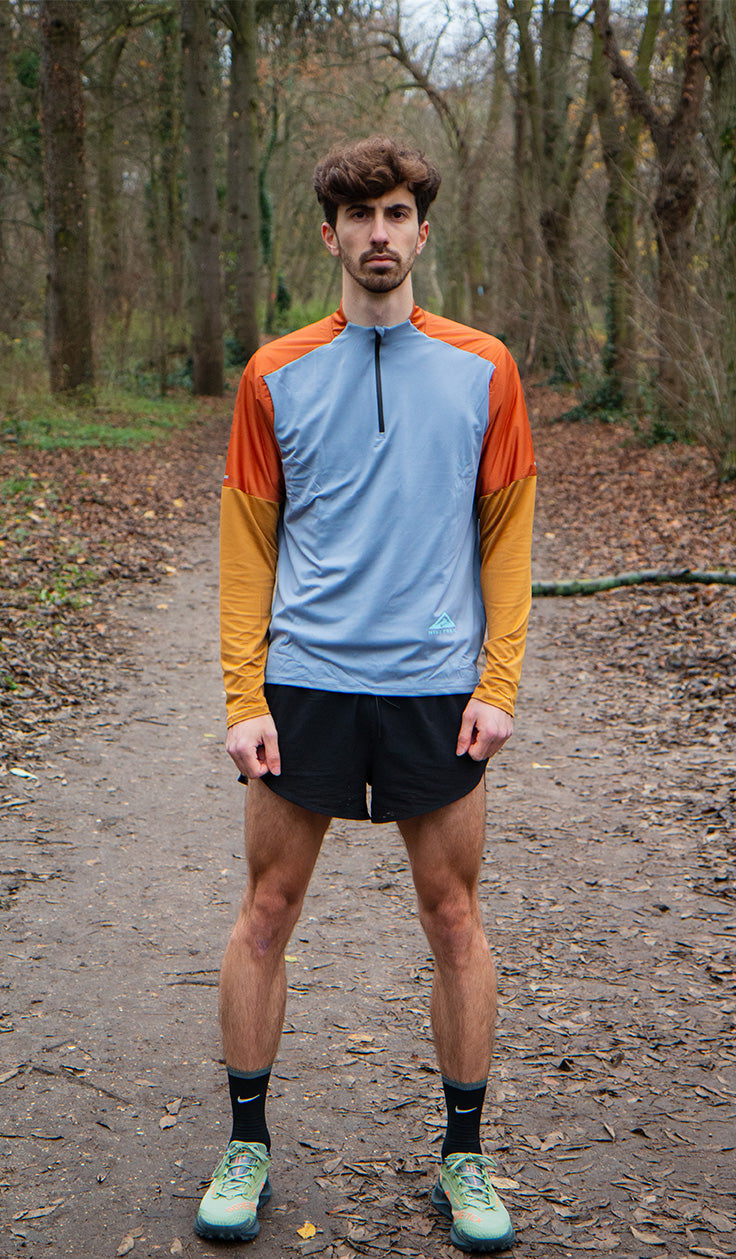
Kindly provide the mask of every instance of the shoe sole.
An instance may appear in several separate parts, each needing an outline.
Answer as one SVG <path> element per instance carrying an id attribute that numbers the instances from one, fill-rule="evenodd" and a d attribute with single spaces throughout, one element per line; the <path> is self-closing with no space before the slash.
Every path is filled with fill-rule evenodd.
<path id="1" fill-rule="evenodd" d="M 456 1247 L 466 1253 L 490 1253 L 508 1249 L 515 1244 L 516 1238 L 513 1228 L 506 1234 L 499 1238 L 476 1238 L 460 1232 L 453 1220 L 449 1238 Z M 453 1219 L 452 1207 L 449 1199 L 440 1185 L 436 1183 L 431 1194 L 431 1205 L 446 1218 Z"/>
<path id="2" fill-rule="evenodd" d="M 206 1239 L 220 1241 L 249 1241 L 254 1239 L 260 1231 L 260 1226 L 257 1216 L 252 1223 L 247 1225 L 217 1225 L 209 1223 L 198 1213 L 193 1225 L 196 1235 Z M 272 1193 L 272 1189 L 268 1178 L 261 1191 L 256 1209 L 258 1210 L 270 1200 Z"/>

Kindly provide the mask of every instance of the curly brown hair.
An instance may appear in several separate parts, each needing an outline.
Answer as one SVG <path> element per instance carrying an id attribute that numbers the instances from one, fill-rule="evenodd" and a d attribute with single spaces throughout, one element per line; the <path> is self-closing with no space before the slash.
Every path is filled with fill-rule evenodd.
<path id="1" fill-rule="evenodd" d="M 333 148 L 315 169 L 313 183 L 327 222 L 335 228 L 339 206 L 379 197 L 404 183 L 414 195 L 420 224 L 424 221 L 429 207 L 437 195 L 441 180 L 438 170 L 420 151 L 398 140 L 378 135 Z"/>

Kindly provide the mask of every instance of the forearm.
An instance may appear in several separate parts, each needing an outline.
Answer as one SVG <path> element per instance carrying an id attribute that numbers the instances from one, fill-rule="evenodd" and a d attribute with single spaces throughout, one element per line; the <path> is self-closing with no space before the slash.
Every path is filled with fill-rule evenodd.
<path id="1" fill-rule="evenodd" d="M 531 543 L 536 477 L 530 476 L 479 500 L 478 509 L 480 530 L 481 588 L 487 623 L 487 638 L 485 644 L 485 667 L 473 697 L 495 706 L 513 716 L 523 660 L 531 601 Z"/>
<path id="2" fill-rule="evenodd" d="M 276 572 L 279 505 L 227 487 L 222 494 L 221 519 L 220 598 L 221 654 L 229 727 L 238 722 L 268 713 L 263 688 L 272 600 Z"/>

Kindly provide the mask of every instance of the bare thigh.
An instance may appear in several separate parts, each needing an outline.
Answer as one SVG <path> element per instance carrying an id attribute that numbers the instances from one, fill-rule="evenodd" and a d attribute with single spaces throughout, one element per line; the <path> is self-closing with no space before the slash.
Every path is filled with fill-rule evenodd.
<path id="1" fill-rule="evenodd" d="M 245 847 L 249 884 L 246 901 L 265 895 L 288 904 L 301 903 L 306 892 L 321 846 L 324 835 L 331 821 L 330 816 L 314 813 L 280 797 L 258 780 L 252 780 L 247 787 L 245 817 Z"/>
<path id="2" fill-rule="evenodd" d="M 482 780 L 468 795 L 436 811 L 401 821 L 398 825 L 407 849 L 420 908 L 432 913 L 439 905 L 458 898 L 474 900 L 482 860 L 485 838 L 485 786 Z"/>

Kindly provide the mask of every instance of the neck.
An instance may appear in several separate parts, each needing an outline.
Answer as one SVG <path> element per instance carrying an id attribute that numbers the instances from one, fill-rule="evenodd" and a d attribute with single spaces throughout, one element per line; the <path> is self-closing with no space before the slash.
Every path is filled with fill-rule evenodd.
<path id="1" fill-rule="evenodd" d="M 411 276 L 408 276 L 398 288 L 388 293 L 372 293 L 362 288 L 347 273 L 343 272 L 342 308 L 346 318 L 350 323 L 366 327 L 391 327 L 404 322 L 411 316 L 414 304 Z"/>

